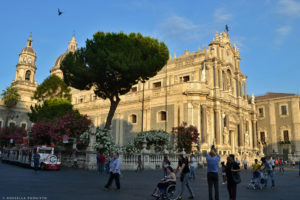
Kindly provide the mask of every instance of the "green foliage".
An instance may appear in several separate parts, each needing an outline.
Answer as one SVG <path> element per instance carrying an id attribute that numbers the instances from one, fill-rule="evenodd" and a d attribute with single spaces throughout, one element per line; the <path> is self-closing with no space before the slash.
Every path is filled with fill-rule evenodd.
<path id="1" fill-rule="evenodd" d="M 95 134 L 96 140 L 94 145 L 94 149 L 98 152 L 103 153 L 110 153 L 114 151 L 115 149 L 115 144 L 110 130 L 99 128 L 101 127 L 97 127 L 96 130 Z"/>
<path id="2" fill-rule="evenodd" d="M 140 153 L 140 149 L 137 148 L 133 143 L 129 142 L 128 144 L 122 147 L 122 152 L 128 154 Z"/>
<path id="3" fill-rule="evenodd" d="M 109 130 L 112 119 L 118 104 L 120 100 L 119 96 L 128 93 L 132 86 L 141 80 L 146 80 L 155 75 L 166 63 L 169 57 L 169 53 L 168 49 L 164 43 L 149 37 L 143 37 L 140 33 L 136 34 L 134 33 L 126 34 L 121 32 L 119 33 L 110 33 L 98 32 L 93 35 L 93 39 L 88 39 L 86 42 L 86 47 L 78 49 L 75 53 L 70 52 L 65 57 L 61 64 L 61 69 L 64 75 L 64 79 L 67 84 L 79 90 L 88 90 L 93 87 L 95 94 L 99 97 L 105 99 L 109 99 L 111 103 L 110 110 L 107 117 L 105 128 Z"/>
<path id="4" fill-rule="evenodd" d="M 35 99 L 39 101 L 42 101 L 49 98 L 55 98 L 53 97 L 63 98 L 68 100 L 71 101 L 71 98 L 70 89 L 62 79 L 55 75 L 51 75 L 43 81 L 43 83 L 38 86 L 33 96 L 33 99 Z"/>
<path id="5" fill-rule="evenodd" d="M 192 151 L 192 143 L 197 144 L 198 139 L 199 135 L 198 131 L 196 127 L 191 125 L 189 126 L 186 125 L 188 124 L 184 122 L 181 126 L 175 127 L 173 128 L 172 132 L 176 134 L 177 136 L 177 149 L 180 151 L 182 151 L 184 147 L 186 153 L 191 153 Z"/>
<path id="6" fill-rule="evenodd" d="M 17 88 L 11 87 L 7 87 L 5 91 L 4 89 L 1 94 L 1 96 L 6 107 L 9 109 L 17 105 L 17 104 L 20 100 L 21 98 L 18 92 Z"/>
<path id="7" fill-rule="evenodd" d="M 28 115 L 30 119 L 30 121 L 34 122 L 41 121 L 47 122 L 64 115 L 69 111 L 73 110 L 73 106 L 68 100 L 60 98 L 52 98 L 44 101 L 42 105 L 38 104 L 37 104 L 33 107 L 32 105 L 30 108 L 32 113 L 28 113 Z M 79 111 L 76 111 L 78 114 L 79 115 Z"/>
<path id="8" fill-rule="evenodd" d="M 142 148 L 144 141 L 145 138 L 146 140 L 148 150 L 152 144 L 153 146 L 154 144 L 155 149 L 160 150 L 160 151 L 163 150 L 164 145 L 168 145 L 169 143 L 169 133 L 166 132 L 161 130 L 149 130 L 151 131 L 147 131 L 138 133 L 134 140 L 134 142 L 135 146 L 139 149 L 143 149 Z"/>

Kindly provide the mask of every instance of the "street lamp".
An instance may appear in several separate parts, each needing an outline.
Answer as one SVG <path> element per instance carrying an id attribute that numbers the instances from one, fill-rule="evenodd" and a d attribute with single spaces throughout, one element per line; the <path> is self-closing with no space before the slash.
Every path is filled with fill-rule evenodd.
<path id="1" fill-rule="evenodd" d="M 142 110 L 141 125 L 141 132 L 143 132 L 143 126 L 144 112 L 144 90 L 145 80 L 142 80 L 143 86 L 142 102 Z"/>

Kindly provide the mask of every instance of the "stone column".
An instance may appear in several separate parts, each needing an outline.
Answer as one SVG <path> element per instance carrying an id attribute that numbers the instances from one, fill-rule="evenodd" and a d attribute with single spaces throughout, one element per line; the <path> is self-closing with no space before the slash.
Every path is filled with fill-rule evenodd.
<path id="1" fill-rule="evenodd" d="M 240 121 L 240 139 L 239 137 L 240 141 L 240 145 L 241 147 L 244 146 L 244 133 L 245 135 L 244 128 L 244 121 L 242 118 Z"/>
<path id="2" fill-rule="evenodd" d="M 245 94 L 244 95 L 246 100 L 247 98 L 247 84 L 245 80 L 244 84 L 245 90 Z"/>
<path id="3" fill-rule="evenodd" d="M 207 107 L 204 103 L 202 106 L 201 104 L 202 111 L 202 115 L 201 117 L 203 122 L 202 127 L 202 131 L 203 131 L 202 135 L 202 139 L 203 143 L 207 143 Z"/>
<path id="4" fill-rule="evenodd" d="M 216 144 L 219 145 L 220 143 L 220 111 L 219 109 L 215 109 L 215 114 L 216 114 L 215 118 L 216 122 L 215 120 L 216 125 L 215 123 L 216 133 L 216 139 L 215 137 L 216 141 Z"/>
<path id="5" fill-rule="evenodd" d="M 252 129 L 254 141 L 253 142 L 254 148 L 257 148 L 257 136 L 256 123 L 257 123 L 256 120 L 252 120 L 252 127 L 253 131 Z"/>

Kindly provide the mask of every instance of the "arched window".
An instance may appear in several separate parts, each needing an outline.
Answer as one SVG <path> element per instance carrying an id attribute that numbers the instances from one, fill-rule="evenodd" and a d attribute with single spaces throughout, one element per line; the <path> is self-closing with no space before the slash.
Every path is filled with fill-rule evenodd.
<path id="1" fill-rule="evenodd" d="M 25 76 L 25 80 L 29 81 L 30 80 L 31 72 L 30 70 L 27 70 Z"/>

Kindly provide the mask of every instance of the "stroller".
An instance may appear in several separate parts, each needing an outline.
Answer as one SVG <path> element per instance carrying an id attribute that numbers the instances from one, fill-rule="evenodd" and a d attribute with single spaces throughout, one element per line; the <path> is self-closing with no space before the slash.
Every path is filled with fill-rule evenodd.
<path id="1" fill-rule="evenodd" d="M 263 173 L 257 170 L 257 171 L 254 172 L 250 182 L 247 187 L 249 189 L 258 190 L 262 190 L 263 186 L 265 182 L 265 178 Z"/>

